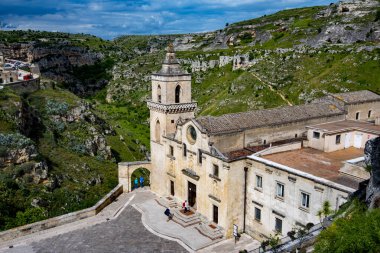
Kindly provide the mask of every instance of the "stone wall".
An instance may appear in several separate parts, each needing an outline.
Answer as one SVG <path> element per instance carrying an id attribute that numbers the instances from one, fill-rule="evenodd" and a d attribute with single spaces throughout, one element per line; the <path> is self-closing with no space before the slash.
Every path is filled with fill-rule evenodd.
<path id="1" fill-rule="evenodd" d="M 26 81 L 22 81 L 16 82 L 10 84 L 6 84 L 5 87 L 9 87 L 10 88 L 18 93 L 32 92 L 37 91 L 40 87 L 40 78 L 36 78 L 36 79 Z"/>
<path id="2" fill-rule="evenodd" d="M 22 226 L 7 230 L 0 233 L 0 241 L 6 241 L 11 240 L 15 238 L 27 235 L 69 223 L 73 222 L 93 216 L 97 215 L 104 208 L 115 200 L 123 191 L 123 187 L 119 184 L 109 193 L 100 200 L 97 204 L 92 207 L 75 212 L 70 213 L 56 217 L 45 220 Z"/>
<path id="3" fill-rule="evenodd" d="M 368 103 L 363 103 L 348 105 L 346 108 L 347 112 L 346 119 L 355 120 L 356 120 L 356 113 L 359 113 L 359 119 L 357 120 L 373 120 L 377 117 L 380 117 L 380 109 L 379 111 L 380 106 L 380 102 L 370 102 Z M 368 115 L 370 110 L 372 115 Z"/>
<path id="4" fill-rule="evenodd" d="M 347 191 L 348 188 L 343 186 L 339 190 L 337 185 L 333 186 L 323 183 L 323 179 L 317 180 L 311 174 L 309 179 L 307 176 L 294 174 L 281 168 L 278 168 L 273 165 L 268 165 L 263 162 L 261 162 L 262 158 L 256 158 L 258 160 L 250 160 L 251 164 L 249 167 L 248 173 L 246 230 L 248 234 L 259 240 L 263 239 L 274 233 L 276 218 L 282 220 L 282 229 L 280 237 L 284 236 L 295 227 L 299 225 L 305 225 L 309 222 L 316 224 L 320 222 L 319 217 L 316 215 L 322 206 L 324 201 L 329 201 L 333 209 L 337 210 L 341 204 L 345 203 L 347 196 L 355 190 Z M 309 195 L 309 208 L 301 206 L 301 193 L 305 193 Z M 276 184 L 278 182 L 284 185 L 284 197 L 280 197 L 276 196 Z M 256 176 L 262 176 L 262 187 L 257 187 Z M 257 220 L 255 216 L 255 208 L 261 210 L 261 219 Z"/>

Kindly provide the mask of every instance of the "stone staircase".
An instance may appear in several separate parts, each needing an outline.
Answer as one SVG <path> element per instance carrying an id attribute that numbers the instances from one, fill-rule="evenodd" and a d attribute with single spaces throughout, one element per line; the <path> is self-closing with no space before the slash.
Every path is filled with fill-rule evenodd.
<path id="1" fill-rule="evenodd" d="M 155 199 L 159 205 L 160 205 L 167 208 L 177 208 L 178 206 L 178 205 L 174 198 L 169 196 L 165 197 L 160 197 Z"/>
<path id="2" fill-rule="evenodd" d="M 196 226 L 195 225 L 195 229 L 201 234 L 209 238 L 214 241 L 215 240 L 224 238 L 223 237 L 223 231 L 218 227 L 211 223 L 202 223 Z"/>
<path id="3" fill-rule="evenodd" d="M 174 214 L 173 221 L 179 224 L 183 227 L 186 227 L 201 223 L 201 220 L 198 214 L 196 213 L 192 213 L 194 214 L 187 215 L 181 212 L 182 209 L 180 208 L 175 208 L 177 209 L 173 209 L 172 212 Z"/>

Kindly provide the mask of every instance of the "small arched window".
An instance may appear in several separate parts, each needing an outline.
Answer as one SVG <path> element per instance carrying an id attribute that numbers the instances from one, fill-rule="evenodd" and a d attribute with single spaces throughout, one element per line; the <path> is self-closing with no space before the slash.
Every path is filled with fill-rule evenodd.
<path id="1" fill-rule="evenodd" d="M 160 143 L 161 135 L 160 123 L 158 119 L 156 122 L 155 129 L 155 141 L 159 143 Z"/>
<path id="2" fill-rule="evenodd" d="M 176 89 L 175 90 L 175 103 L 180 103 L 180 97 L 181 89 L 180 85 L 177 85 Z"/>
<path id="3" fill-rule="evenodd" d="M 161 89 L 160 85 L 158 85 L 157 92 L 157 99 L 158 103 L 161 103 Z"/>

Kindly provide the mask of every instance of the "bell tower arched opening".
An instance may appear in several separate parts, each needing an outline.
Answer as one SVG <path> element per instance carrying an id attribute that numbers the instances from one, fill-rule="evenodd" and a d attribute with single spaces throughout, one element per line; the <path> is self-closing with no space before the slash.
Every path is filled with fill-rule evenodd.
<path id="1" fill-rule="evenodd" d="M 180 103 L 180 99 L 181 87 L 180 85 L 177 85 L 175 91 L 175 103 Z"/>
<path id="2" fill-rule="evenodd" d="M 160 143 L 161 139 L 161 128 L 159 120 L 156 121 L 155 130 L 155 141 L 159 143 Z"/>
<path id="3" fill-rule="evenodd" d="M 158 103 L 161 103 L 161 87 L 162 86 L 158 85 L 157 90 L 157 99 Z"/>

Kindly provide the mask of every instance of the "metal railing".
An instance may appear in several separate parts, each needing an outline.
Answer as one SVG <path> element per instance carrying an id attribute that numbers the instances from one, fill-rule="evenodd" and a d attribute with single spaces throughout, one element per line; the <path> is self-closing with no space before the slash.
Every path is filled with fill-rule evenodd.
<path id="1" fill-rule="evenodd" d="M 290 236 L 286 236 L 280 239 L 280 244 L 275 247 L 275 250 L 269 246 L 266 246 L 264 250 L 261 246 L 253 250 L 247 252 L 252 253 L 272 253 L 277 252 L 277 253 L 290 251 L 296 247 L 314 238 L 321 232 L 323 228 L 322 223 L 318 223 L 311 228 L 308 233 L 307 233 L 301 237 L 292 239 Z"/>

